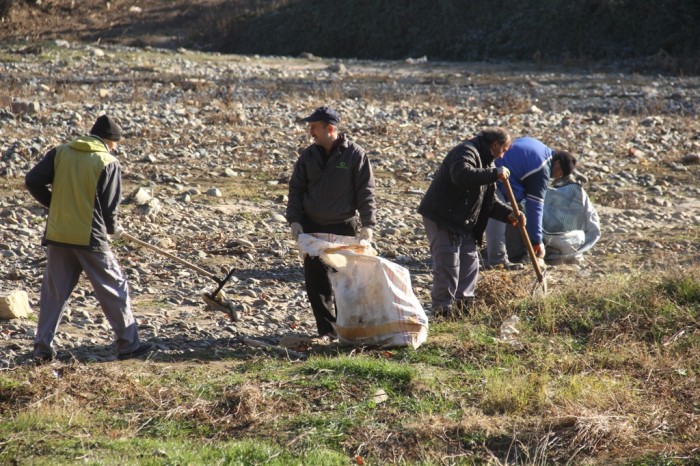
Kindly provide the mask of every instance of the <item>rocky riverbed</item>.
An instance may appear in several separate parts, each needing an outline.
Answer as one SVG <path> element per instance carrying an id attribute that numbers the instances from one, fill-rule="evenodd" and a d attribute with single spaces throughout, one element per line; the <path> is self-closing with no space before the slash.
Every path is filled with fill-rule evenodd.
<path id="1" fill-rule="evenodd" d="M 150 250 L 119 240 L 113 248 L 128 276 L 142 338 L 158 345 L 157 358 L 177 358 L 191 354 L 214 356 L 223 351 L 236 351 L 246 336 L 274 343 L 288 335 L 312 335 L 316 328 L 304 292 L 300 261 L 283 215 L 288 181 L 298 150 L 310 142 L 298 118 L 323 103 L 337 107 L 343 118 L 341 129 L 367 149 L 377 177 L 379 211 L 375 245 L 382 255 L 410 269 L 417 297 L 428 306 L 431 276 L 426 240 L 416 207 L 441 159 L 452 146 L 489 125 L 503 125 L 515 135 L 533 135 L 555 148 L 566 148 L 579 156 L 588 191 L 601 216 L 603 236 L 583 264 L 549 267 L 550 289 L 564 289 L 601 275 L 682 266 L 699 261 L 700 78 L 591 73 L 583 70 L 525 68 L 517 65 L 429 62 L 421 59 L 397 62 L 337 61 L 312 57 L 251 57 L 83 44 L 57 40 L 34 51 L 19 47 L 0 47 L 0 295 L 18 289 L 26 291 L 36 314 L 45 257 L 40 241 L 47 212 L 23 189 L 23 175 L 53 146 L 88 131 L 95 118 L 106 111 L 118 119 L 127 134 L 119 153 L 124 179 L 124 199 L 120 219 L 127 232 L 222 277 L 233 267 L 234 275 L 224 289 L 235 306 L 235 318 L 207 308 L 200 295 L 216 288 L 216 282 Z M 56 340 L 60 359 L 86 361 L 115 360 L 111 331 L 84 277 L 71 298 Z M 31 349 L 35 321 L 29 320 L 0 321 L 0 368 L 22 363 Z M 520 273 L 516 279 L 532 282 L 532 274 Z M 490 276 L 503 271 L 483 272 L 486 286 Z"/>

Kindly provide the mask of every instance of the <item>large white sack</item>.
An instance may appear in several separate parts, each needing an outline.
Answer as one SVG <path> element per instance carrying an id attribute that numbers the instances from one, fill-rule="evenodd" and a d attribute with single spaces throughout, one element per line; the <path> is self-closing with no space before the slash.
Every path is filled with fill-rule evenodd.
<path id="1" fill-rule="evenodd" d="M 410 346 L 416 348 L 426 341 L 428 330 L 428 317 L 412 290 L 409 273 L 406 268 L 378 256 L 375 250 L 367 244 L 360 243 L 353 237 L 315 233 L 300 235 L 298 241 L 300 250 L 307 255 L 320 257 L 323 262 L 336 270 L 330 274 L 337 309 L 336 332 L 341 343 L 359 346 Z"/>

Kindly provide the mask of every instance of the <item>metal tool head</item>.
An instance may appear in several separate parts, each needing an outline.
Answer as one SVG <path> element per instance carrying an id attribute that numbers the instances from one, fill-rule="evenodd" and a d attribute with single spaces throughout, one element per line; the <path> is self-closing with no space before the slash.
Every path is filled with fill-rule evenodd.
<path id="1" fill-rule="evenodd" d="M 535 279 L 531 293 L 532 296 L 538 298 L 543 297 L 547 295 L 547 273 L 545 268 L 541 272 L 541 279 L 538 277 Z"/>

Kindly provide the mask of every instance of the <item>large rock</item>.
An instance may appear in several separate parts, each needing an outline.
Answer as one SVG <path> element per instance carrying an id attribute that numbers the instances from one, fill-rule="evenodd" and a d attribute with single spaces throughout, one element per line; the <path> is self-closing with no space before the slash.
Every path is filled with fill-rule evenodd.
<path id="1" fill-rule="evenodd" d="M 29 306 L 28 295 L 25 291 L 19 290 L 14 290 L 5 295 L 0 295 L 0 319 L 7 319 L 26 318 L 33 312 Z"/>

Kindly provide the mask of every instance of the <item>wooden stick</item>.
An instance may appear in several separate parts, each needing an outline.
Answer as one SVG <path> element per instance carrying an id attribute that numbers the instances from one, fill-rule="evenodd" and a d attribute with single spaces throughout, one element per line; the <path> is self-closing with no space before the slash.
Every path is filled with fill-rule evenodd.
<path id="1" fill-rule="evenodd" d="M 168 252 L 156 246 L 136 238 L 125 232 L 123 232 L 120 237 L 152 250 L 175 261 L 212 279 L 219 283 L 221 282 L 214 274 Z"/>
<path id="2" fill-rule="evenodd" d="M 528 235 L 525 225 L 520 220 L 520 212 L 515 197 L 508 179 L 504 179 L 503 182 L 506 188 L 513 212 L 513 214 L 518 221 L 518 224 L 521 235 L 526 247 L 531 261 L 539 282 L 544 288 L 544 276 L 541 270 L 538 259 L 536 256 Z"/>
<path id="3" fill-rule="evenodd" d="M 265 342 L 247 337 L 243 337 L 243 342 L 251 346 L 263 348 L 267 348 L 274 351 L 288 356 L 292 356 L 303 360 L 307 358 L 307 354 L 297 352 L 295 351 Z"/>

